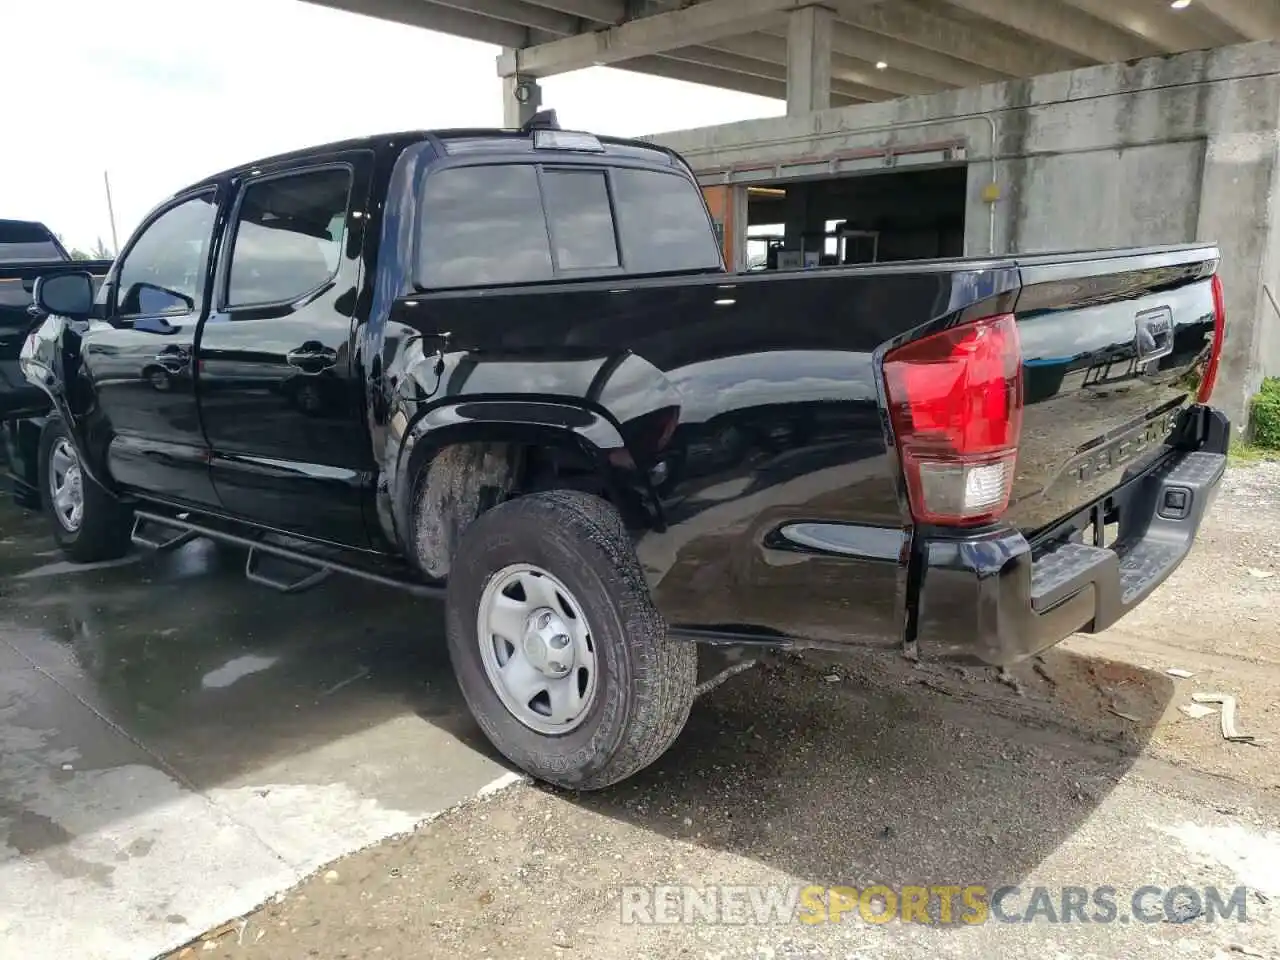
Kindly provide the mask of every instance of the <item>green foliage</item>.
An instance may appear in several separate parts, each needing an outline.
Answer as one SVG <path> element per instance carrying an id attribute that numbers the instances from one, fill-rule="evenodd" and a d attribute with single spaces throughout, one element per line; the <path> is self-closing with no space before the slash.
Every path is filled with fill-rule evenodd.
<path id="1" fill-rule="evenodd" d="M 1268 377 L 1263 382 L 1261 391 L 1252 399 L 1250 407 L 1250 421 L 1253 446 L 1271 450 L 1280 450 L 1280 377 Z"/>

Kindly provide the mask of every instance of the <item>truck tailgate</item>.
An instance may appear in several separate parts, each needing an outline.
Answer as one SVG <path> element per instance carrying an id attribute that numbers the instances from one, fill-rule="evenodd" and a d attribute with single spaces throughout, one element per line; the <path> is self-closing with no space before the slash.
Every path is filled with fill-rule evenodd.
<path id="1" fill-rule="evenodd" d="M 1213 280 L 1218 254 L 1212 245 L 1113 252 L 1049 255 L 1017 259 L 1023 286 L 1015 307 L 1023 361 L 1024 410 L 1015 477 L 1006 518 L 1030 539 L 1062 518 L 1080 510 L 1168 452 L 1164 445 L 1185 405 L 1196 402 L 1198 386 L 1214 344 L 1215 318 Z"/>

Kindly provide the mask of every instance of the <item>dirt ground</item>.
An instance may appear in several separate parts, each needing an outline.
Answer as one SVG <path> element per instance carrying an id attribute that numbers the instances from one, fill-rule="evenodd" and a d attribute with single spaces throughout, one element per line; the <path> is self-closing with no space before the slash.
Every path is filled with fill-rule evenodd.
<path id="1" fill-rule="evenodd" d="M 587 957 L 758 958 L 958 956 L 1145 957 L 1280 957 L 1280 925 L 1273 914 L 1280 872 L 1280 464 L 1233 467 L 1193 554 L 1149 602 L 1104 635 L 1075 637 L 1002 680 L 985 671 L 912 665 L 879 657 L 774 656 L 699 700 L 685 735 L 660 763 L 616 789 L 575 796 L 524 783 L 446 814 L 412 833 L 346 858 L 257 911 L 172 954 L 176 957 L 272 958 Z M 1237 883 L 1251 887 L 1251 923 L 985 927 L 959 930 L 903 924 L 831 924 L 818 928 L 709 924 L 642 926 L 622 924 L 619 901 L 623 884 L 1114 884 Z M 1197 691 L 1238 697 L 1237 727 L 1269 744 L 1226 743 L 1216 714 L 1193 720 L 1180 711 Z"/>

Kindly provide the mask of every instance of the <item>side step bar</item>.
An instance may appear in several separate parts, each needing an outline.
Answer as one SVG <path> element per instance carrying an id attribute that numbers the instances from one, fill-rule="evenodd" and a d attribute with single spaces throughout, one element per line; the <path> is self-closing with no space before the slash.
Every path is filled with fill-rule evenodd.
<path id="1" fill-rule="evenodd" d="M 295 593 L 305 591 L 327 579 L 334 571 L 330 568 L 292 559 L 286 560 L 263 554 L 258 546 L 250 548 L 246 558 L 245 575 L 250 581 L 284 593 Z M 304 571 L 299 577 L 291 580 L 272 575 L 264 569 L 263 560 L 277 560 L 276 566 L 299 567 Z"/>
<path id="2" fill-rule="evenodd" d="M 167 549 L 197 537 L 204 537 L 244 548 L 249 551 L 245 568 L 245 576 L 254 582 L 282 592 L 295 593 L 315 586 L 334 573 L 348 575 L 424 597 L 439 599 L 445 596 L 445 587 L 422 583 L 408 578 L 403 579 L 367 570 L 332 558 L 315 556 L 274 543 L 252 538 L 204 524 L 162 515 L 139 509 L 136 513 L 134 542 L 141 546 L 156 549 Z M 303 576 L 292 579 L 274 576 L 263 567 L 262 560 L 267 557 L 276 558 L 307 571 Z M 160 541 L 137 535 L 144 522 L 176 532 L 170 540 Z M 160 547 L 151 546 L 157 543 L 164 544 Z"/>
<path id="3" fill-rule="evenodd" d="M 189 530 L 183 530 L 160 521 L 153 520 L 138 513 L 135 518 L 131 539 L 133 544 L 144 549 L 160 552 L 176 549 L 195 539 L 198 534 Z M 157 532 L 168 533 L 168 538 L 154 538 L 147 535 L 148 527 L 158 528 Z"/>

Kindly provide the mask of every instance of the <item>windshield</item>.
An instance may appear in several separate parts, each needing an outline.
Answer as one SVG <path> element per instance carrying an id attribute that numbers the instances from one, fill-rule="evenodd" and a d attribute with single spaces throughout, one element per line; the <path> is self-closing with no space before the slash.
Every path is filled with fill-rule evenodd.
<path id="1" fill-rule="evenodd" d="M 20 221 L 8 221 L 0 220 L 0 264 L 26 263 L 64 260 L 65 256 L 62 250 L 48 230 L 42 224 Z"/>

